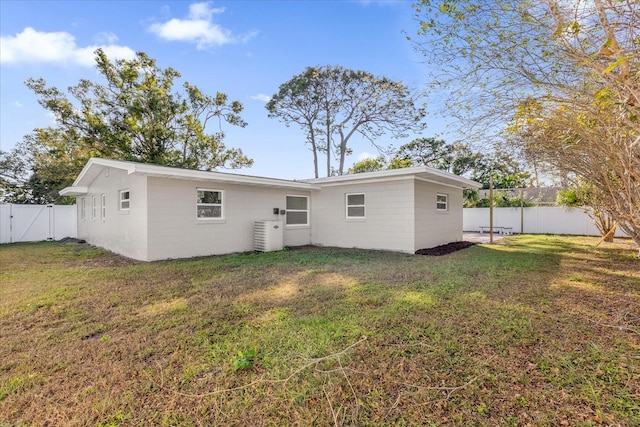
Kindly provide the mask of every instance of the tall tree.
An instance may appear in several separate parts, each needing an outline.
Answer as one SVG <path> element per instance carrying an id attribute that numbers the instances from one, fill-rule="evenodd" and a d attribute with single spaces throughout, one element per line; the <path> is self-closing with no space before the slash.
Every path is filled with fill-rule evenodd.
<path id="1" fill-rule="evenodd" d="M 206 95 L 197 87 L 185 82 L 182 92 L 174 91 L 174 83 L 181 75 L 172 68 L 163 69 L 157 66 L 156 61 L 143 53 L 138 53 L 134 59 L 111 61 L 101 49 L 96 50 L 96 68 L 102 80 L 98 81 L 83 80 L 68 89 L 68 95 L 55 87 L 48 87 L 44 79 L 29 79 L 25 84 L 39 96 L 39 103 L 54 115 L 57 126 L 53 128 L 37 129 L 25 138 L 16 151 L 22 153 L 23 160 L 29 164 L 32 177 L 23 180 L 31 187 L 32 199 L 51 201 L 57 197 L 57 191 L 71 182 L 88 158 L 94 156 L 208 170 L 223 167 L 236 168 L 253 164 L 239 149 L 228 148 L 223 144 L 224 133 L 221 128 L 222 122 L 243 127 L 247 125 L 240 116 L 243 106 L 237 101 L 229 101 L 227 95 L 219 92 L 214 96 Z M 214 132 L 209 131 L 212 125 L 217 126 Z"/>
<path id="2" fill-rule="evenodd" d="M 406 161 L 413 165 L 425 165 L 448 171 L 457 175 L 467 175 L 478 167 L 478 162 L 484 157 L 479 152 L 475 152 L 468 146 L 461 143 L 447 143 L 446 141 L 432 137 L 418 138 L 408 143 L 403 145 L 396 151 L 394 159 Z"/>
<path id="3" fill-rule="evenodd" d="M 334 154 L 338 161 L 337 174 L 343 174 L 345 159 L 349 152 L 349 142 L 354 135 L 358 134 L 379 148 L 378 138 L 388 132 L 394 137 L 403 137 L 410 131 L 417 131 L 424 128 L 423 122 L 424 111 L 416 107 L 417 94 L 401 83 L 363 71 L 356 71 L 337 66 L 325 66 L 323 67 L 309 67 L 302 73 L 281 85 L 278 91 L 266 106 L 270 117 L 278 118 L 287 124 L 295 123 L 302 127 L 313 152 L 316 177 L 318 176 L 317 152 L 325 152 L 327 157 L 327 177 L 331 174 L 331 161 Z"/>
<path id="4" fill-rule="evenodd" d="M 479 136 L 489 139 L 505 132 L 507 122 L 514 118 L 508 130 L 517 137 L 508 140 L 541 164 L 550 165 L 563 176 L 573 177 L 602 191 L 597 200 L 605 200 L 610 214 L 640 247 L 640 206 L 639 189 L 640 129 L 640 5 L 637 1 L 619 0 L 585 0 L 566 2 L 551 0 L 421 0 L 414 6 L 420 27 L 417 36 L 412 38 L 416 46 L 434 66 L 434 85 L 451 92 L 451 113 L 457 115 L 466 128 L 473 128 Z"/>

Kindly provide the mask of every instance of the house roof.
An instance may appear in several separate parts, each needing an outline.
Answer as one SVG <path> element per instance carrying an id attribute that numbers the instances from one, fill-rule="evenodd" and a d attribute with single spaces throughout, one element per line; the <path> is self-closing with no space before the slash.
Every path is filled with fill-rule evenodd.
<path id="1" fill-rule="evenodd" d="M 440 184 L 456 188 L 472 188 L 476 189 L 482 186 L 480 183 L 442 170 L 427 166 L 414 167 L 386 170 L 372 172 L 352 174 L 322 178 L 305 180 L 307 182 L 313 183 L 322 186 L 330 186 L 351 184 L 359 182 L 368 182 L 387 181 L 397 179 L 404 179 L 413 177 L 416 179 L 428 182 Z"/>
<path id="2" fill-rule="evenodd" d="M 440 170 L 425 166 L 374 172 L 305 180 L 290 180 L 261 177 L 224 172 L 195 170 L 166 166 L 125 161 L 96 158 L 91 158 L 82 170 L 72 185 L 61 190 L 59 195 L 68 196 L 78 196 L 88 193 L 88 187 L 98 175 L 108 168 L 124 170 L 129 174 L 188 180 L 207 181 L 294 189 L 317 190 L 325 186 L 342 185 L 360 182 L 370 182 L 385 181 L 413 177 L 417 179 L 441 184 L 459 188 L 476 188 L 481 187 L 479 183 Z"/>

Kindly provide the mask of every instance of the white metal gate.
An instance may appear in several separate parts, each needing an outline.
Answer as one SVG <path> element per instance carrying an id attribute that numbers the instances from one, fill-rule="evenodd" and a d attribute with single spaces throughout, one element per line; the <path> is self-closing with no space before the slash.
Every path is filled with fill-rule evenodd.
<path id="1" fill-rule="evenodd" d="M 8 243 L 49 240 L 59 240 L 65 237 L 77 237 L 76 205 L 35 205 L 1 204 L 0 209 L 0 243 Z"/>

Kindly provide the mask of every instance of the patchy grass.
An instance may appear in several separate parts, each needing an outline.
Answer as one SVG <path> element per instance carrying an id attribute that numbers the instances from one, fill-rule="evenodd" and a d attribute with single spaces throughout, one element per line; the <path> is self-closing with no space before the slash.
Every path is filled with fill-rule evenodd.
<path id="1" fill-rule="evenodd" d="M 438 258 L 363 250 L 312 248 L 138 264 L 86 245 L 49 243 L 0 246 L 0 425 L 374 425 L 640 425 L 640 264 L 631 248 L 613 243 L 594 248 L 597 239 L 547 236 L 509 236 L 496 245 L 479 245 Z"/>

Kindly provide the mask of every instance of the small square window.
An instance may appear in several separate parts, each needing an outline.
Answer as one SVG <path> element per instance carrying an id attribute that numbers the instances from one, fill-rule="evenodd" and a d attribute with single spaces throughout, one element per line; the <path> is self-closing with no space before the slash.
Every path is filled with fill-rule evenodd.
<path id="1" fill-rule="evenodd" d="M 448 195 L 444 194 L 437 194 L 436 199 L 436 205 L 437 211 L 448 211 Z"/>
<path id="2" fill-rule="evenodd" d="M 120 210 L 126 211 L 130 209 L 130 192 L 127 188 L 127 190 L 121 190 L 119 193 L 119 206 Z"/>
<path id="3" fill-rule="evenodd" d="M 365 194 L 362 193 L 358 194 L 346 194 L 346 218 L 365 218 Z"/>
<path id="4" fill-rule="evenodd" d="M 197 189 L 197 219 L 223 219 L 223 192 L 219 190 Z"/>

